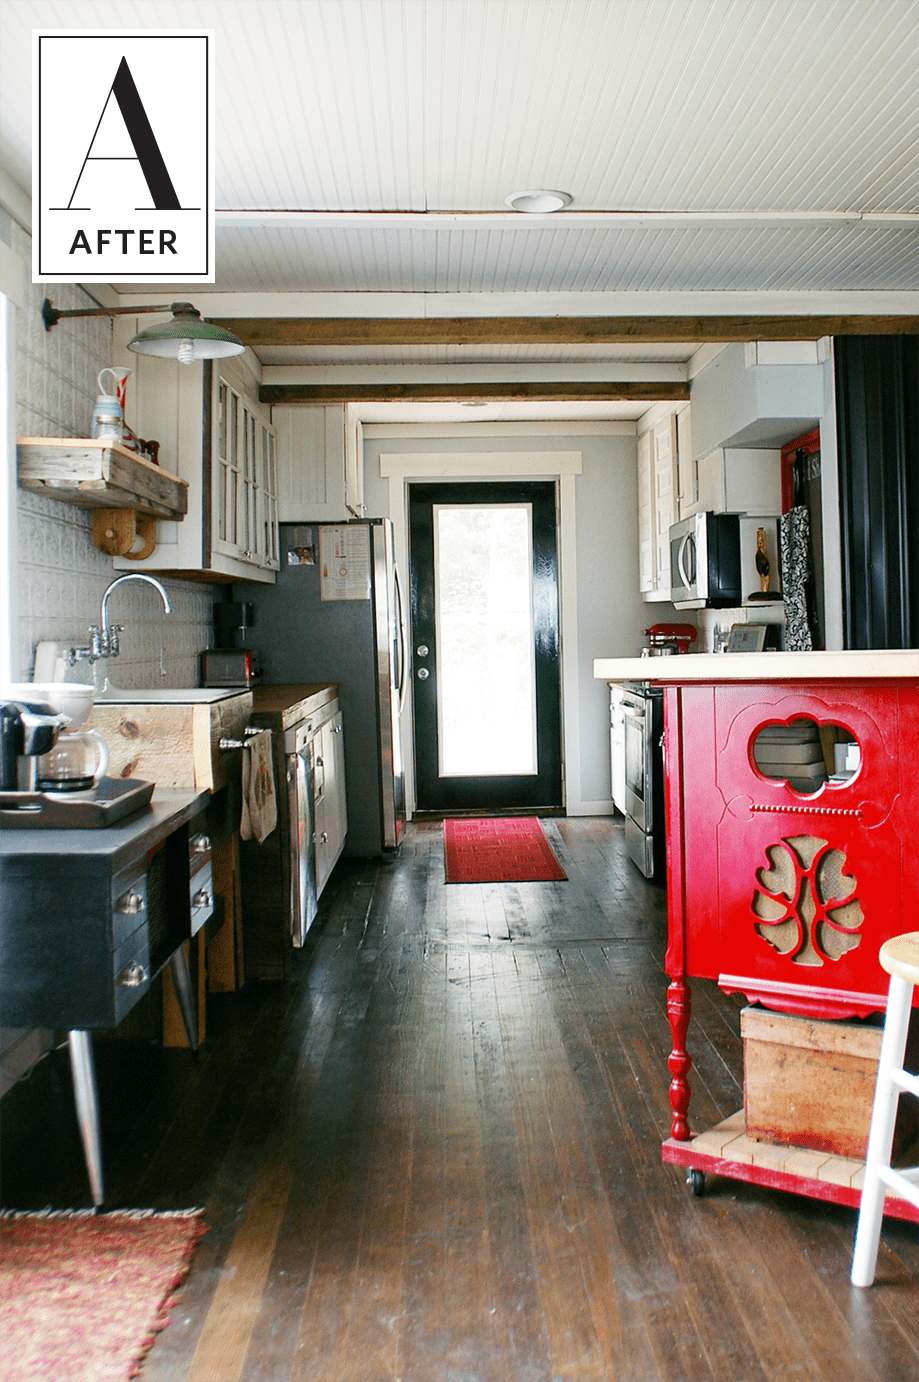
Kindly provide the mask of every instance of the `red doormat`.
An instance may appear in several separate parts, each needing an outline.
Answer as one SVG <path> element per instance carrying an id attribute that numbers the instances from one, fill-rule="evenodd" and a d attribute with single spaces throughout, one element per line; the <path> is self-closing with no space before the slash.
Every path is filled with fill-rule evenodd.
<path id="1" fill-rule="evenodd" d="M 527 817 L 481 819 L 445 819 L 444 824 L 446 883 L 517 882 L 563 880 L 567 878 L 544 834 L 539 819 Z"/>
<path id="2" fill-rule="evenodd" d="M 170 1296 L 186 1275 L 195 1244 L 205 1231 L 199 1211 L 159 1214 L 146 1211 L 125 1211 L 101 1215 L 73 1211 L 20 1214 L 4 1210 L 0 1222 L 0 1376 L 1 1382 L 122 1382 L 139 1374 L 143 1358 L 169 1320 Z"/>

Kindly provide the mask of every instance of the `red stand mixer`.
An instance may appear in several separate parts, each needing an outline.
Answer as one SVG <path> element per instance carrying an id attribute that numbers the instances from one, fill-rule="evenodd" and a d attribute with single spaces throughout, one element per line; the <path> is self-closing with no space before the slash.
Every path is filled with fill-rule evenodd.
<path id="1" fill-rule="evenodd" d="M 696 640 L 697 632 L 694 626 L 687 624 L 677 624 L 657 623 L 645 631 L 648 639 L 647 655 L 656 656 L 687 652 L 690 644 Z"/>

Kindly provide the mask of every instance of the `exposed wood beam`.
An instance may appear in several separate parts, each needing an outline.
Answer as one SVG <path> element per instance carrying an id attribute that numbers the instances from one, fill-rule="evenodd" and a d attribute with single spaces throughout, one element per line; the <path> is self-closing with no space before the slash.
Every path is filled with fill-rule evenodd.
<path id="1" fill-rule="evenodd" d="M 210 318 L 252 347 L 289 346 L 530 344 L 683 343 L 724 343 L 757 340 L 811 340 L 826 336 L 919 334 L 919 316 L 818 316 L 693 316 L 438 318 L 307 317 L 303 318 Z"/>
<path id="2" fill-rule="evenodd" d="M 259 389 L 259 401 L 268 404 L 405 401 L 446 402 L 468 399 L 487 401 L 519 400 L 534 401 L 604 401 L 677 402 L 689 400 L 689 382 L 535 382 L 528 382 L 448 383 L 324 384 L 262 384 Z"/>

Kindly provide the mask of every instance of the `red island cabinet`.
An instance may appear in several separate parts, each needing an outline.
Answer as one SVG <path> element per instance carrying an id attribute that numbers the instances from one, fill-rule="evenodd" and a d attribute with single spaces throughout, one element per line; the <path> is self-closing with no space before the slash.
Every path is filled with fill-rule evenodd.
<path id="1" fill-rule="evenodd" d="M 897 679 L 677 684 L 665 686 L 666 780 L 668 852 L 668 1011 L 674 1044 L 670 1058 L 672 1130 L 663 1148 L 664 1160 L 688 1166 L 693 1189 L 700 1194 L 707 1171 L 852 1205 L 859 1203 L 862 1163 L 852 1158 L 756 1142 L 746 1136 L 743 1111 L 695 1137 L 689 1128 L 691 977 L 704 977 L 767 1008 L 801 1016 L 832 1019 L 862 1017 L 886 1008 L 887 978 L 878 961 L 879 947 L 891 936 L 916 928 L 919 884 L 919 679 Z M 860 766 L 847 780 L 804 791 L 759 770 L 755 748 L 762 729 L 773 737 L 808 720 L 832 737 L 834 726 L 860 747 Z M 888 1196 L 887 1212 L 909 1220 L 919 1218 L 914 1206 Z"/>

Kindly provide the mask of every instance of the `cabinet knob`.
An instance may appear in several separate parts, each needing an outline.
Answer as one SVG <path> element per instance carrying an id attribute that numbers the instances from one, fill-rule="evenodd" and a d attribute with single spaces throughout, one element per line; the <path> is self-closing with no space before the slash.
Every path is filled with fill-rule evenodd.
<path id="1" fill-rule="evenodd" d="M 213 900 L 212 896 L 206 889 L 202 888 L 193 895 L 191 900 L 194 907 L 208 907 L 212 905 Z"/>
<path id="2" fill-rule="evenodd" d="M 135 961 L 125 967 L 118 976 L 117 983 L 122 986 L 128 988 L 138 987 L 147 982 L 149 976 L 143 965 Z"/>
<path id="3" fill-rule="evenodd" d="M 212 847 L 211 839 L 205 834 L 196 834 L 190 842 L 192 854 L 200 854 L 207 853 Z"/>
<path id="4" fill-rule="evenodd" d="M 321 843 L 328 843 L 329 837 L 327 832 L 324 831 L 320 833 L 319 839 Z"/>
<path id="5" fill-rule="evenodd" d="M 135 891 L 130 891 L 119 898 L 115 905 L 116 912 L 126 915 L 136 915 L 145 910 L 145 900 L 142 894 Z"/>

